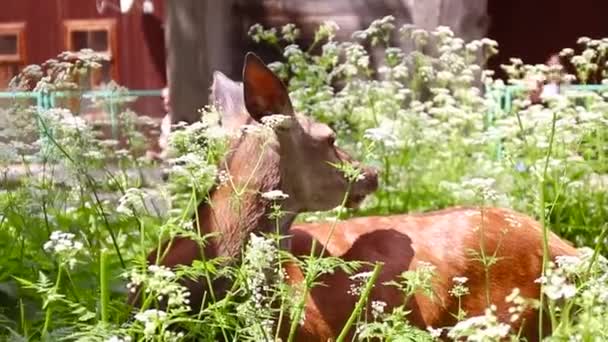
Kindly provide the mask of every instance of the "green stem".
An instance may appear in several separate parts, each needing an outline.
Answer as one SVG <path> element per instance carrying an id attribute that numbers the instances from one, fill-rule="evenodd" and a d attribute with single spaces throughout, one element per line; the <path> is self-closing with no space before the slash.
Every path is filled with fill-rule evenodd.
<path id="1" fill-rule="evenodd" d="M 277 249 L 277 263 L 279 270 L 282 268 L 282 260 L 280 248 L 281 244 L 280 217 L 279 208 L 275 214 L 275 225 L 276 235 L 275 240 L 276 238 L 275 244 L 280 247 Z M 279 315 L 276 326 L 277 328 L 274 339 L 275 341 L 279 341 L 279 335 L 283 321 L 285 306 L 285 299 L 283 295 L 281 295 L 281 302 Z M 288 252 L 290 248 L 286 248 Z"/>
<path id="2" fill-rule="evenodd" d="M 45 313 L 45 319 L 43 327 L 42 334 L 41 334 L 43 338 L 47 336 L 48 331 L 50 324 L 52 316 L 51 302 L 48 302 L 47 305 Z M 62 276 L 63 266 L 59 265 L 58 273 L 56 281 L 54 287 L 52 291 L 56 292 L 58 291 Z"/>
<path id="3" fill-rule="evenodd" d="M 479 229 L 480 241 L 480 251 L 483 265 L 484 269 L 485 290 L 486 302 L 486 306 L 490 306 L 491 302 L 490 298 L 489 267 L 487 257 L 485 251 L 485 238 L 484 227 L 485 199 L 484 202 L 480 212 L 481 212 L 481 221 Z"/>
<path id="4" fill-rule="evenodd" d="M 28 336 L 28 332 L 27 323 L 24 304 L 23 303 L 23 299 L 20 298 L 19 303 L 20 314 L 21 326 L 23 336 L 26 341 L 29 340 Z"/>
<path id="5" fill-rule="evenodd" d="M 290 342 L 294 339 L 297 326 L 301 316 L 301 314 L 304 309 L 306 301 L 310 288 L 317 276 L 316 269 L 314 271 L 310 270 L 307 270 L 304 282 L 305 284 L 304 292 L 300 301 L 296 307 L 296 312 L 293 319 L 291 323 L 288 339 L 287 341 Z M 333 221 L 331 226 L 326 240 L 322 247 L 321 251 L 319 255 L 322 258 L 325 253 L 328 244 L 334 232 L 337 225 L 337 220 Z M 340 208 L 343 208 L 347 201 L 350 190 L 352 183 L 349 183 L 347 190 L 340 206 Z M 315 238 L 310 249 L 310 257 L 312 258 L 316 249 L 317 240 Z M 341 212 L 337 215 L 339 215 L 343 212 Z"/>
<path id="6" fill-rule="evenodd" d="M 594 252 L 589 262 L 589 264 L 588 268 L 586 272 L 586 278 L 588 278 L 589 277 L 592 270 L 592 268 L 597 259 L 598 255 L 600 254 L 600 250 L 603 245 L 603 241 L 604 241 L 608 233 L 608 223 L 604 224 L 603 229 L 598 238 L 598 240 L 595 246 Z"/>
<path id="7" fill-rule="evenodd" d="M 351 327 L 355 321 L 359 316 L 363 308 L 366 304 L 368 298 L 379 275 L 383 265 L 382 263 L 378 262 L 375 266 L 373 270 L 372 274 L 365 287 L 355 307 L 346 323 L 341 332 L 335 342 L 343 342 L 347 336 L 349 332 Z"/>
<path id="8" fill-rule="evenodd" d="M 547 176 L 548 168 L 554 140 L 557 116 L 555 110 L 553 113 L 552 124 L 548 149 L 545 161 L 542 178 L 540 184 L 541 187 L 540 192 L 540 203 L 543 245 L 542 269 L 541 276 L 545 276 L 546 266 L 549 258 L 548 251 L 548 230 L 545 212 L 545 183 Z M 539 317 L 538 329 L 539 335 L 539 340 L 542 340 L 543 332 L 543 307 L 544 303 L 543 288 L 544 284 L 541 282 Z"/>
<path id="9" fill-rule="evenodd" d="M 108 253 L 103 249 L 100 254 L 100 296 L 101 314 L 101 318 L 102 322 L 108 322 L 109 316 L 109 301 L 110 297 L 109 282 L 109 272 Z"/>

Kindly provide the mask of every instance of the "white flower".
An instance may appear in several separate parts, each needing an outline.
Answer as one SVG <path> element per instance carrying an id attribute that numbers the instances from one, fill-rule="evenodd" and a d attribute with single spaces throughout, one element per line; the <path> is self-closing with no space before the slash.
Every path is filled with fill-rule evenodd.
<path id="1" fill-rule="evenodd" d="M 571 256 L 566 255 L 562 256 L 556 256 L 555 260 L 559 268 L 560 268 L 565 271 L 566 274 L 576 274 L 579 268 L 582 264 L 582 260 L 579 257 L 575 256 Z"/>
<path id="2" fill-rule="evenodd" d="M 68 233 L 60 231 L 52 231 L 50 238 L 43 246 L 44 250 L 50 253 L 56 254 L 59 259 L 67 263 L 70 268 L 73 268 L 77 261 L 75 257 L 77 253 L 83 249 L 83 244 L 78 241 L 74 241 L 75 235 L 71 233 Z"/>
<path id="3" fill-rule="evenodd" d="M 373 317 L 377 319 L 380 315 L 384 313 L 384 310 L 387 305 L 387 303 L 382 301 L 372 301 L 371 303 L 372 313 Z"/>
<path id="4" fill-rule="evenodd" d="M 505 301 L 514 305 L 509 307 L 508 311 L 510 315 L 510 321 L 515 322 L 520 319 L 523 314 L 529 306 L 529 301 L 522 297 L 519 288 L 513 288 L 512 293 L 505 297 Z"/>
<path id="5" fill-rule="evenodd" d="M 498 43 L 494 40 L 487 38 L 483 38 L 481 41 L 482 44 L 488 46 L 493 47 L 497 47 L 498 45 Z"/>
<path id="6" fill-rule="evenodd" d="M 223 127 L 217 126 L 210 126 L 205 130 L 205 134 L 204 135 L 208 138 L 214 140 L 219 140 L 223 139 L 227 137 L 228 133 Z"/>
<path id="7" fill-rule="evenodd" d="M 156 276 L 167 279 L 172 279 L 176 277 L 175 273 L 171 271 L 168 267 L 160 265 L 150 265 L 149 267 L 148 265 L 148 270 Z"/>
<path id="8" fill-rule="evenodd" d="M 118 203 L 117 212 L 126 215 L 136 215 L 137 212 L 146 210 L 145 200 L 150 196 L 141 189 L 135 188 L 130 188 L 126 190 L 124 195 L 119 199 Z"/>
<path id="9" fill-rule="evenodd" d="M 174 309 L 185 310 L 189 310 L 189 306 L 190 302 L 189 298 L 190 294 L 187 288 L 178 283 L 176 274 L 166 266 L 158 265 L 150 265 L 145 273 L 140 273 L 139 269 L 133 269 L 129 275 L 131 281 L 127 284 L 127 288 L 130 292 L 135 293 L 141 284 L 145 284 L 145 291 L 148 295 L 152 295 L 160 301 L 166 299 L 169 307 Z"/>
<path id="10" fill-rule="evenodd" d="M 276 267 L 278 253 L 278 249 L 274 240 L 253 234 L 250 234 L 250 238 L 243 256 L 243 265 L 241 269 L 246 280 L 245 287 L 249 294 L 249 298 L 237 307 L 237 315 L 245 320 L 247 326 L 254 326 L 261 327 L 264 333 L 257 328 L 250 332 L 245 328 L 247 334 L 252 334 L 253 340 L 259 340 L 266 339 L 259 335 L 271 336 L 275 322 L 271 313 L 272 297 L 272 293 L 276 292 L 279 281 L 285 277 Z"/>
<path id="11" fill-rule="evenodd" d="M 273 201 L 282 200 L 286 199 L 290 196 L 280 191 L 282 190 L 273 190 L 261 194 L 262 198 Z"/>
<path id="12" fill-rule="evenodd" d="M 349 278 L 354 282 L 350 284 L 349 289 L 347 292 L 349 294 L 356 297 L 361 295 L 365 284 L 368 279 L 372 276 L 373 272 L 369 271 L 371 272 L 362 272 L 349 276 Z"/>
<path id="13" fill-rule="evenodd" d="M 166 312 L 154 309 L 150 309 L 140 313 L 136 314 L 135 317 L 136 320 L 142 322 L 144 325 L 144 334 L 147 336 L 151 336 L 156 332 L 157 328 L 161 326 L 167 317 Z"/>
<path id="14" fill-rule="evenodd" d="M 468 280 L 468 278 L 466 277 L 453 277 L 453 281 L 456 283 L 461 284 L 465 284 Z"/>
<path id="15" fill-rule="evenodd" d="M 229 180 L 230 182 L 231 176 L 228 170 L 220 170 L 217 176 L 219 184 L 223 184 L 221 185 L 228 183 Z"/>
<path id="16" fill-rule="evenodd" d="M 573 55 L 574 54 L 574 50 L 571 48 L 565 48 L 559 53 L 560 57 L 568 57 Z"/>
<path id="17" fill-rule="evenodd" d="M 559 268 L 555 269 L 553 263 L 550 263 L 551 267 L 547 272 L 547 275 L 540 278 L 534 281 L 543 284 L 542 290 L 545 295 L 549 298 L 553 300 L 557 300 L 561 298 L 567 299 L 575 296 L 577 290 L 575 285 L 569 283 L 564 275 L 565 271 Z"/>
<path id="18" fill-rule="evenodd" d="M 449 291 L 451 295 L 455 296 L 456 297 L 461 297 L 470 293 L 468 287 L 465 286 L 465 284 L 468 280 L 468 278 L 466 277 L 453 277 L 454 287 Z"/>
<path id="19" fill-rule="evenodd" d="M 395 126 L 395 122 L 391 120 L 384 120 L 379 127 L 366 129 L 364 133 L 364 137 L 373 141 L 383 144 L 387 147 L 391 148 L 397 146 L 398 140 L 397 136 L 394 133 Z"/>
<path id="20" fill-rule="evenodd" d="M 353 275 L 349 277 L 352 280 L 365 280 L 371 277 L 373 273 L 373 272 L 369 271 L 371 272 L 361 272 Z"/>
<path id="21" fill-rule="evenodd" d="M 426 326 L 428 327 L 426 328 L 429 333 L 433 338 L 437 339 L 440 337 L 441 337 L 443 330 L 442 328 L 434 328 L 430 326 Z"/>
<path id="22" fill-rule="evenodd" d="M 555 284 L 551 283 L 551 284 L 544 287 L 543 289 L 545 293 L 550 299 L 555 300 L 562 298 L 568 299 L 573 297 L 576 293 L 576 288 L 574 285 L 566 283 L 561 280 L 557 280 Z"/>
<path id="23" fill-rule="evenodd" d="M 436 33 L 442 35 L 449 36 L 447 37 L 452 37 L 455 35 L 449 26 L 437 26 L 435 30 Z"/>
<path id="24" fill-rule="evenodd" d="M 269 115 L 262 118 L 261 120 L 262 124 L 270 128 L 275 129 L 284 129 L 289 128 L 292 122 L 292 116 L 285 115 L 281 114 L 272 114 L 274 115 Z"/>
<path id="25" fill-rule="evenodd" d="M 507 324 L 499 322 L 495 314 L 496 306 L 492 305 L 491 307 L 485 310 L 485 314 L 482 316 L 476 316 L 457 323 L 454 327 L 451 328 L 447 336 L 454 339 L 460 340 L 464 337 L 467 337 L 466 341 L 495 341 L 500 340 L 508 335 L 511 327 Z"/>

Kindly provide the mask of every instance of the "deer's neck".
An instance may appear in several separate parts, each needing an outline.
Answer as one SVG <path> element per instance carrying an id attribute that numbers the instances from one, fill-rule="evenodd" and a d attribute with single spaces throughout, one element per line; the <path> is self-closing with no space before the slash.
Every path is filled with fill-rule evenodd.
<path id="1" fill-rule="evenodd" d="M 286 232 L 296 216 L 296 208 L 291 208 L 290 201 L 285 201 L 281 207 L 285 214 L 278 222 L 270 217 L 272 202 L 262 198 L 261 194 L 268 191 L 281 189 L 281 171 L 279 167 L 279 153 L 271 147 L 261 148 L 258 143 L 243 144 L 235 150 L 226 163 L 232 179 L 217 186 L 210 196 L 209 200 L 199 205 L 198 212 L 198 225 L 201 235 L 213 233 L 215 235 L 205 249 L 206 258 L 225 257 L 232 259 L 238 259 L 248 238 L 251 233 L 266 233 L 279 231 L 281 233 Z"/>

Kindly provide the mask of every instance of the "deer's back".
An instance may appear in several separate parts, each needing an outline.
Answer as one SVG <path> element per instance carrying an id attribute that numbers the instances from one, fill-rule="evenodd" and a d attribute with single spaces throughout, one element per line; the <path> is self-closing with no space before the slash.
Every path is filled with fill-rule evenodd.
<path id="1" fill-rule="evenodd" d="M 428 262 L 436 267 L 433 283 L 433 299 L 421 293 L 416 294 L 406 305 L 412 311 L 409 316 L 410 322 L 421 328 L 450 326 L 456 323 L 453 314 L 458 313 L 458 300 L 448 292 L 454 285 L 453 277 L 467 277 L 470 294 L 462 297 L 462 307 L 470 316 L 481 315 L 487 306 L 485 268 L 479 258 L 497 256 L 497 261 L 488 268 L 488 284 L 490 291 L 490 303 L 497 305 L 499 318 L 505 322 L 509 321 L 508 304 L 505 299 L 515 287 L 520 288 L 522 296 L 537 298 L 539 294 L 539 286 L 535 281 L 541 275 L 542 257 L 542 229 L 536 221 L 529 217 L 506 209 L 488 208 L 481 210 L 473 208 L 454 208 L 423 214 L 357 218 L 337 223 L 330 240 L 326 243 L 333 223 L 294 225 L 290 232 L 293 236 L 291 249 L 294 255 L 309 255 L 313 239 L 317 241 L 317 251 L 324 244 L 328 254 L 348 260 L 383 262 L 384 266 L 369 301 L 382 301 L 388 304 L 385 311 L 403 304 L 404 296 L 396 287 L 380 284 L 393 280 L 404 271 L 416 269 L 423 262 Z M 319 280 L 326 286 L 318 286 L 312 290 L 307 306 L 306 319 L 301 329 L 302 340 L 314 340 L 335 337 L 353 310 L 357 297 L 349 294 L 353 282 L 345 272 L 337 271 L 332 274 L 323 275 Z M 577 250 L 550 232 L 549 239 L 549 250 L 551 258 L 560 255 L 575 255 Z M 523 315 L 527 328 L 527 335 L 534 339 L 537 324 L 535 312 L 529 311 Z M 292 282 L 302 278 L 301 270 L 289 264 L 286 268 Z"/>

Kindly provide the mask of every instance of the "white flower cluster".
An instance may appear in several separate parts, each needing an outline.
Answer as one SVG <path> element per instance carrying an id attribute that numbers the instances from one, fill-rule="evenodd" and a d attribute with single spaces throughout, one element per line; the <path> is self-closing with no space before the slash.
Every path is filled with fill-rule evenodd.
<path id="1" fill-rule="evenodd" d="M 52 108 L 45 111 L 41 114 L 42 119 L 47 120 L 52 124 L 56 124 L 66 130 L 83 131 L 89 128 L 84 120 L 80 117 L 74 116 L 68 109 L 60 108 Z"/>
<path id="2" fill-rule="evenodd" d="M 396 127 L 396 123 L 390 120 L 383 120 L 379 126 L 375 128 L 369 128 L 365 130 L 364 137 L 373 141 L 381 144 L 385 146 L 390 149 L 391 148 L 398 147 L 399 143 L 399 140 L 395 134 L 394 131 Z"/>
<path id="3" fill-rule="evenodd" d="M 361 272 L 350 276 L 349 279 L 353 281 L 349 286 L 347 293 L 355 297 L 359 297 L 362 293 L 364 287 L 369 278 L 372 276 L 372 271 L 366 272 Z"/>
<path id="4" fill-rule="evenodd" d="M 170 310 L 185 311 L 189 310 L 190 301 L 189 298 L 190 294 L 187 288 L 178 283 L 176 274 L 167 267 L 160 265 L 149 265 L 146 273 L 142 273 L 138 270 L 132 270 L 130 274 L 130 281 L 127 285 L 127 289 L 134 294 L 140 286 L 145 285 L 145 293 L 155 296 L 158 301 L 162 301 L 167 298 L 167 305 Z"/>
<path id="5" fill-rule="evenodd" d="M 154 309 L 148 309 L 148 310 L 135 314 L 135 320 L 143 324 L 143 332 L 147 340 L 154 337 L 160 337 L 160 340 L 170 342 L 182 341 L 185 335 L 184 332 L 179 332 L 171 331 L 166 329 L 170 323 L 170 315 L 165 311 Z M 116 342 L 120 341 L 129 342 L 131 338 L 127 337 L 127 339 L 117 339 Z"/>
<path id="6" fill-rule="evenodd" d="M 47 252 L 57 253 L 61 253 L 69 251 L 80 251 L 83 247 L 82 242 L 74 241 L 75 235 L 73 234 L 60 231 L 53 231 L 50 236 L 50 240 L 45 243 L 43 247 Z"/>
<path id="7" fill-rule="evenodd" d="M 551 266 L 547 269 L 546 274 L 540 278 L 536 280 L 536 282 L 542 284 L 542 291 L 550 300 L 557 300 L 561 298 L 568 299 L 574 297 L 577 291 L 576 286 L 568 281 L 565 270 L 554 267 L 553 263 L 550 263 Z"/>
<path id="8" fill-rule="evenodd" d="M 487 204 L 497 203 L 497 202 L 502 204 L 508 201 L 507 197 L 503 194 L 499 194 L 496 188 L 496 180 L 492 178 L 463 178 L 460 183 L 441 181 L 439 184 L 440 187 L 450 192 L 456 198 L 461 201 L 474 201 L 472 202 L 482 201 Z"/>
<path id="9" fill-rule="evenodd" d="M 202 120 L 186 126 L 184 128 L 185 134 L 188 135 L 199 138 L 204 138 L 213 140 L 216 139 L 223 139 L 227 137 L 228 133 L 224 128 L 219 125 L 219 124 L 210 112 L 206 112 L 202 117 Z"/>
<path id="10" fill-rule="evenodd" d="M 261 197 L 267 200 L 274 201 L 278 201 L 287 199 L 290 195 L 286 194 L 280 190 L 273 190 L 266 192 L 262 193 Z"/>
<path id="11" fill-rule="evenodd" d="M 465 285 L 468 281 L 468 277 L 454 277 L 453 280 L 454 285 L 450 291 L 449 291 L 452 296 L 457 297 L 461 297 L 465 295 L 469 294 L 469 290 L 467 286 Z"/>
<path id="12" fill-rule="evenodd" d="M 192 151 L 170 160 L 171 166 L 169 173 L 175 176 L 180 176 L 188 180 L 190 186 L 198 188 L 200 184 L 212 183 L 216 181 L 217 166 L 209 163 L 206 153 L 198 151 Z"/>
<path id="13" fill-rule="evenodd" d="M 246 287 L 250 295 L 249 299 L 240 305 L 237 311 L 239 316 L 246 322 L 246 326 L 257 327 L 250 329 L 246 329 L 248 334 L 256 340 L 265 340 L 264 336 L 273 336 L 273 331 L 275 320 L 272 309 L 270 300 L 274 292 L 278 290 L 278 283 L 281 279 L 281 275 L 277 273 L 276 264 L 278 254 L 278 250 L 274 240 L 250 234 L 250 238 L 246 249 L 243 256 L 244 261 L 242 269 L 246 280 Z M 258 327 L 258 324 L 263 329 L 263 333 Z"/>
<path id="14" fill-rule="evenodd" d="M 45 134 L 41 134 L 38 143 L 39 146 L 44 147 L 40 152 L 44 155 L 53 159 L 63 160 L 66 153 L 79 158 L 91 152 L 91 148 L 94 146 L 93 141 L 95 140 L 92 129 L 81 117 L 76 116 L 66 109 L 54 108 L 40 112 L 40 119 Z"/>
<path id="15" fill-rule="evenodd" d="M 384 312 L 387 305 L 387 303 L 382 301 L 372 301 L 371 303 L 372 315 L 374 319 L 377 319 L 381 317 L 381 316 Z"/>
<path id="16" fill-rule="evenodd" d="M 117 208 L 116 209 L 117 212 L 126 215 L 136 215 L 139 213 L 145 213 L 147 209 L 145 201 L 149 196 L 144 190 L 137 188 L 130 188 L 126 190 L 124 195 L 119 199 Z"/>
<path id="17" fill-rule="evenodd" d="M 495 314 L 497 307 L 493 304 L 490 308 L 486 309 L 483 316 L 475 316 L 459 322 L 449 330 L 448 337 L 459 340 L 466 338 L 466 341 L 500 341 L 508 335 L 510 331 L 510 325 L 498 321 L 498 319 Z"/>
<path id="18" fill-rule="evenodd" d="M 220 170 L 217 175 L 219 185 L 226 185 L 231 180 L 231 176 L 229 171 L 225 170 Z"/>
<path id="19" fill-rule="evenodd" d="M 46 242 L 43 247 L 45 251 L 55 254 L 61 262 L 65 262 L 69 268 L 73 268 L 76 265 L 77 261 L 76 255 L 83 250 L 83 245 L 80 241 L 75 241 L 75 234 L 59 231 L 52 231 L 49 241 Z"/>
<path id="20" fill-rule="evenodd" d="M 286 129 L 290 127 L 292 123 L 293 116 L 286 115 L 280 114 L 274 114 L 266 116 L 261 119 L 262 124 L 274 130 L 279 129 Z"/>
<path id="21" fill-rule="evenodd" d="M 152 336 L 156 333 L 157 329 L 161 327 L 167 319 L 167 313 L 163 311 L 154 309 L 150 309 L 143 312 L 141 312 L 135 315 L 135 319 L 140 322 L 144 324 L 144 334 L 148 337 Z"/>
<path id="22" fill-rule="evenodd" d="M 508 311 L 510 315 L 510 321 L 515 322 L 519 320 L 524 312 L 527 310 L 530 305 L 529 301 L 522 297 L 519 288 L 514 288 L 511 293 L 505 299 L 506 302 L 514 305 L 509 307 Z"/>
<path id="23" fill-rule="evenodd" d="M 443 328 L 434 328 L 430 326 L 427 326 L 426 330 L 428 331 L 431 337 L 435 339 L 439 339 L 441 336 L 444 330 Z"/>

